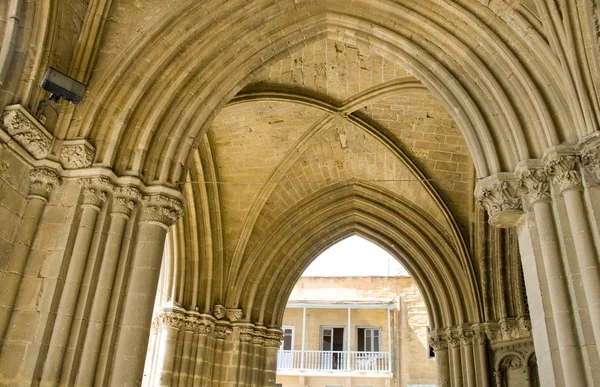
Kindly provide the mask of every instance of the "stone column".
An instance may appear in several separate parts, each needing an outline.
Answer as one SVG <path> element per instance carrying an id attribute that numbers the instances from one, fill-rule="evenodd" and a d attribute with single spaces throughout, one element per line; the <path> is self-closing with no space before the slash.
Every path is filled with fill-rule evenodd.
<path id="1" fill-rule="evenodd" d="M 554 181 L 560 188 L 560 194 L 564 197 L 571 233 L 573 238 L 576 255 L 592 327 L 596 343 L 600 342 L 600 263 L 595 246 L 582 191 L 583 187 L 580 173 L 576 169 L 579 162 L 579 157 L 572 155 L 557 157 L 550 161 L 546 168 L 554 177 Z"/>
<path id="2" fill-rule="evenodd" d="M 522 180 L 527 189 L 526 199 L 528 199 L 530 211 L 534 213 L 535 221 L 549 294 L 549 298 L 558 342 L 558 349 L 565 379 L 569 383 L 582 386 L 587 384 L 585 373 L 577 335 L 577 329 L 573 317 L 573 312 L 564 270 L 560 247 L 554 219 L 546 172 L 540 169 L 527 169 L 522 174 Z"/>
<path id="3" fill-rule="evenodd" d="M 184 315 L 178 312 L 170 311 L 166 310 L 159 313 L 156 317 L 159 328 L 159 341 L 158 350 L 156 354 L 157 360 L 154 378 L 154 386 L 172 386 L 173 367 L 178 336 L 180 329 L 184 322 Z"/>
<path id="4" fill-rule="evenodd" d="M 197 320 L 197 348 L 194 367 L 193 376 L 194 386 L 204 386 L 210 380 L 205 377 L 207 372 L 206 369 L 211 368 L 212 364 L 208 361 L 212 357 L 212 353 L 209 353 L 209 348 L 208 338 L 213 329 L 214 323 L 203 316 Z"/>
<path id="5" fill-rule="evenodd" d="M 265 327 L 255 327 L 252 340 L 252 356 L 251 367 L 251 372 L 248 373 L 249 382 L 247 382 L 247 386 L 254 387 L 262 387 L 262 368 L 260 365 L 262 360 L 264 344 L 265 340 Z"/>
<path id="6" fill-rule="evenodd" d="M 197 317 L 187 316 L 184 322 L 183 326 L 184 330 L 183 338 L 183 347 L 181 359 L 181 365 L 179 371 L 179 377 L 178 386 L 186 386 L 188 378 L 190 367 L 191 360 L 192 342 L 194 331 L 197 324 Z"/>
<path id="7" fill-rule="evenodd" d="M 57 173 L 52 170 L 44 168 L 39 168 L 30 170 L 29 177 L 30 181 L 29 194 L 27 197 L 27 203 L 17 237 L 10 256 L 6 272 L 0 284 L 0 344 L 2 343 L 9 323 L 11 314 L 27 262 L 32 244 L 45 206 L 49 198 L 50 194 L 60 183 L 60 179 Z"/>
<path id="8" fill-rule="evenodd" d="M 478 355 L 478 359 L 479 363 L 477 369 L 478 367 L 480 378 L 480 387 L 490 387 L 490 383 L 489 366 L 487 346 L 486 340 L 486 336 L 484 330 L 480 325 L 473 327 L 475 347 Z"/>
<path id="9" fill-rule="evenodd" d="M 81 356 L 80 367 L 77 381 L 78 385 L 88 386 L 93 384 L 103 333 L 118 263 L 121 257 L 122 244 L 126 226 L 137 201 L 140 197 L 139 190 L 129 187 L 117 187 L 114 191 L 110 216 L 110 222 L 100 270 L 92 308 L 90 315 L 90 323 L 87 331 Z"/>
<path id="10" fill-rule="evenodd" d="M 238 381 L 237 386 L 241 387 L 246 386 L 246 378 L 248 371 L 252 372 L 249 369 L 251 358 L 251 353 L 250 353 L 252 337 L 253 329 L 247 326 L 240 326 L 240 343 L 239 364 Z"/>
<path id="11" fill-rule="evenodd" d="M 87 179 L 81 180 L 84 185 L 83 192 L 83 200 L 80 220 L 69 264 L 64 286 L 59 304 L 48 351 L 41 379 L 46 383 L 58 383 L 63 363 L 65 352 L 71 331 L 74 314 L 85 269 L 88 262 L 88 256 L 96 224 L 97 217 L 107 197 L 107 191 L 112 188 L 108 179 Z"/>
<path id="12" fill-rule="evenodd" d="M 450 349 L 450 362 L 452 378 L 452 386 L 463 386 L 463 380 L 461 359 L 460 352 L 460 340 L 453 332 L 449 331 L 447 334 L 447 338 Z"/>
<path id="13" fill-rule="evenodd" d="M 115 353 L 110 385 L 122 387 L 131 387 L 138 386 L 141 382 L 150 329 L 153 307 L 156 294 L 165 239 L 169 226 L 173 224 L 182 213 L 182 206 L 177 200 L 161 194 L 144 197 L 142 211 L 126 296 L 123 311 L 120 330 Z"/>
<path id="14" fill-rule="evenodd" d="M 450 370 L 448 350 L 448 342 L 444 336 L 436 332 L 434 333 L 432 332 L 430 340 L 430 343 L 435 352 L 435 359 L 436 371 L 438 379 L 438 387 L 450 387 Z"/>
<path id="15" fill-rule="evenodd" d="M 476 387 L 477 385 L 473 352 L 473 335 L 471 331 L 463 329 L 459 330 L 459 338 L 461 343 L 462 355 L 463 360 L 466 372 L 466 374 L 463 380 L 466 380 L 466 386 L 471 387 Z"/>
<path id="16" fill-rule="evenodd" d="M 274 386 L 276 380 L 277 360 L 277 353 L 283 339 L 283 332 L 279 329 L 268 329 L 265 337 L 264 348 L 265 346 L 264 355 L 264 374 L 263 387 L 270 387 Z"/>
<path id="17" fill-rule="evenodd" d="M 225 322 L 221 322 L 217 321 L 214 330 L 214 334 L 215 342 L 214 346 L 213 363 L 213 373 L 212 380 L 213 386 L 219 386 L 221 382 L 222 376 L 226 373 L 221 371 L 223 367 L 227 366 L 222 364 L 223 356 L 223 348 L 224 344 L 228 331 L 228 327 Z"/>

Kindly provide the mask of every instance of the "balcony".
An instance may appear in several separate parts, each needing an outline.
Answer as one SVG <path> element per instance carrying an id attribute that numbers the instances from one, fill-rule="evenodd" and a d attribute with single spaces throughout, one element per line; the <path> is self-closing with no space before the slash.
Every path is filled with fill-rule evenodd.
<path id="1" fill-rule="evenodd" d="M 387 374 L 391 373 L 391 364 L 390 357 L 388 352 L 336 351 L 311 351 L 279 350 L 278 355 L 277 368 L 277 372 L 281 374 L 311 373 L 326 372 L 353 373 L 368 373 Z"/>

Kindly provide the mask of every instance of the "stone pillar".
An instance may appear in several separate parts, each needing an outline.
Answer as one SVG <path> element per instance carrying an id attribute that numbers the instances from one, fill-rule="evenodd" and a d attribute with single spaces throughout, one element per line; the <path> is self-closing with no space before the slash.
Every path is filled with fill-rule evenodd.
<path id="1" fill-rule="evenodd" d="M 150 329 L 153 307 L 155 299 L 166 234 L 170 225 L 174 224 L 177 219 L 182 213 L 182 206 L 178 201 L 161 194 L 144 197 L 142 211 L 126 296 L 124 306 L 119 335 L 116 347 L 110 384 L 111 386 L 133 387 L 141 384 Z"/>
<path id="2" fill-rule="evenodd" d="M 264 374 L 263 387 L 273 387 L 276 381 L 277 359 L 277 353 L 283 339 L 283 332 L 279 329 L 268 329 L 265 337 L 264 348 L 265 346 L 264 355 Z"/>
<path id="3" fill-rule="evenodd" d="M 450 387 L 450 369 L 448 349 L 448 343 L 444 335 L 437 332 L 431 332 L 430 343 L 435 352 L 435 362 L 438 380 L 438 387 Z"/>
<path id="4" fill-rule="evenodd" d="M 481 326 L 473 326 L 474 337 L 474 341 L 478 359 L 478 363 L 477 368 L 479 371 L 480 379 L 479 377 L 481 387 L 490 387 L 490 383 L 489 364 L 487 347 L 486 336 L 484 330 Z"/>
<path id="5" fill-rule="evenodd" d="M 463 360 L 466 373 L 462 379 L 466 381 L 465 385 L 469 387 L 476 387 L 477 385 L 473 352 L 473 335 L 471 331 L 464 329 L 459 329 L 459 337 L 461 344 L 462 354 L 461 356 Z"/>
<path id="6" fill-rule="evenodd" d="M 0 284 L 0 345 L 4 339 L 12 311 L 27 262 L 32 244 L 36 234 L 41 216 L 50 194 L 60 183 L 60 179 L 57 173 L 52 170 L 44 168 L 38 168 L 30 170 L 29 177 L 30 181 L 29 194 L 27 197 L 27 203 L 17 237 L 10 256 L 6 272 Z"/>
<path id="7" fill-rule="evenodd" d="M 528 200 L 530 211 L 533 211 L 540 247 L 549 294 L 548 295 L 554 321 L 558 343 L 558 350 L 565 380 L 574 385 L 586 385 L 587 382 L 577 335 L 577 328 L 573 316 L 573 309 L 569 295 L 569 291 L 563 266 L 559 240 L 554 220 L 549 189 L 546 172 L 540 169 L 527 169 L 522 174 L 522 179 L 528 190 L 526 196 Z"/>
<path id="8" fill-rule="evenodd" d="M 123 238 L 127 224 L 137 201 L 140 197 L 139 191 L 131 187 L 117 187 L 114 191 L 110 216 L 110 222 L 96 289 L 90 314 L 88 329 L 86 333 L 80 364 L 80 368 L 77 381 L 78 385 L 88 386 L 93 384 L 104 328 L 118 263 L 121 257 Z"/>
<path id="9" fill-rule="evenodd" d="M 158 350 L 156 354 L 157 360 L 154 377 L 153 378 L 155 386 L 171 386 L 173 379 L 173 368 L 176 348 L 180 329 L 184 322 L 184 315 L 178 312 L 170 311 L 166 310 L 159 313 L 156 318 L 159 328 L 159 341 Z"/>
<path id="10" fill-rule="evenodd" d="M 263 373 L 262 368 L 260 365 L 263 360 L 263 348 L 265 340 L 265 327 L 255 327 L 252 340 L 252 356 L 251 367 L 251 371 L 248 375 L 249 379 L 248 386 L 253 387 L 262 387 L 262 375 Z"/>
<path id="11" fill-rule="evenodd" d="M 221 371 L 224 366 L 222 363 L 223 357 L 223 348 L 224 344 L 228 331 L 228 324 L 224 322 L 220 323 L 217 320 L 214 330 L 214 335 L 215 341 L 214 348 L 213 361 L 213 365 L 212 386 L 219 386 L 223 377 L 225 373 Z"/>
<path id="12" fill-rule="evenodd" d="M 560 188 L 560 194 L 564 197 L 567 213 L 575 248 L 576 255 L 592 327 L 596 343 L 600 342 L 600 261 L 594 243 L 592 231 L 588 219 L 588 212 L 584 202 L 582 180 L 578 169 L 579 157 L 574 155 L 556 157 L 549 162 L 546 168 L 554 177 L 554 181 Z M 596 347 L 600 350 L 600 346 Z"/>
<path id="13" fill-rule="evenodd" d="M 450 349 L 450 365 L 452 380 L 452 386 L 463 386 L 463 377 L 461 360 L 460 349 L 460 341 L 458 337 L 452 332 L 448 330 L 447 337 L 448 342 Z"/>
<path id="14" fill-rule="evenodd" d="M 194 386 L 205 386 L 211 379 L 206 376 L 207 372 L 207 369 L 212 368 L 212 363 L 208 360 L 212 358 L 212 354 L 210 350 L 210 345 L 208 342 L 208 338 L 213 329 L 214 323 L 204 318 L 199 318 L 197 325 L 197 348 L 193 373 L 194 375 Z"/>
<path id="15" fill-rule="evenodd" d="M 250 327 L 241 325 L 239 337 L 240 339 L 239 367 L 238 376 L 238 381 L 237 386 L 242 387 L 246 385 L 247 375 L 252 372 L 249 367 L 251 360 L 251 345 L 253 329 Z"/>
<path id="16" fill-rule="evenodd" d="M 107 197 L 107 191 L 112 188 L 107 179 L 83 179 L 83 202 L 81 206 L 81 216 L 70 260 L 63 290 L 61 296 L 42 376 L 45 383 L 58 383 L 66 349 L 70 334 L 75 310 L 84 272 L 88 261 L 88 256 L 96 224 L 96 220 L 101 208 Z"/>
<path id="17" fill-rule="evenodd" d="M 179 371 L 179 379 L 178 386 L 186 386 L 189 375 L 190 368 L 193 370 L 190 366 L 192 362 L 191 355 L 193 345 L 192 344 L 193 335 L 197 324 L 197 319 L 191 316 L 187 316 L 183 324 L 184 332 L 182 339 L 183 341 L 183 348 L 181 360 L 181 365 Z"/>

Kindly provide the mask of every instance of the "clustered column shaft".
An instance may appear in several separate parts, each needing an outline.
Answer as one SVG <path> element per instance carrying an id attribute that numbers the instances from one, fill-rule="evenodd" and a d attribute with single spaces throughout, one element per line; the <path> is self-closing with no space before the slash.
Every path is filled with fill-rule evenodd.
<path id="1" fill-rule="evenodd" d="M 39 168 L 31 170 L 29 175 L 30 181 L 29 193 L 26 206 L 15 244 L 13 247 L 6 272 L 3 278 L 2 291 L 0 294 L 0 343 L 3 342 L 10 319 L 11 314 L 21 281 L 27 262 L 32 244 L 45 206 L 48 200 L 50 193 L 61 183 L 57 173 L 48 169 Z"/>

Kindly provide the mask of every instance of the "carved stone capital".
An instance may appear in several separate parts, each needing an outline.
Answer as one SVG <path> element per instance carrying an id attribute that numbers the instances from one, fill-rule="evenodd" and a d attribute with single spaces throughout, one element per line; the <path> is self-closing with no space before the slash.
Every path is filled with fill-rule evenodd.
<path id="1" fill-rule="evenodd" d="M 437 352 L 440 351 L 447 350 L 448 346 L 448 343 L 446 337 L 441 335 L 435 334 L 434 336 L 433 333 L 430 337 L 430 344 L 433 349 Z"/>
<path id="2" fill-rule="evenodd" d="M 112 183 L 107 178 L 101 177 L 96 177 L 94 178 L 88 178 L 79 180 L 79 184 L 83 185 L 83 205 L 94 206 L 99 209 L 107 198 L 107 192 L 112 191 L 113 187 Z"/>
<path id="3" fill-rule="evenodd" d="M 561 194 L 568 190 L 575 189 L 582 189 L 582 178 L 576 167 L 580 160 L 579 156 L 575 155 L 561 155 L 553 158 L 547 163 L 545 168 L 548 174 L 553 176 L 554 182 L 559 186 Z"/>
<path id="4" fill-rule="evenodd" d="M 490 225 L 501 228 L 513 227 L 519 223 L 523 215 L 523 209 L 519 182 L 515 179 L 493 179 L 481 184 L 478 188 L 478 192 L 476 196 L 478 204 L 488 212 Z"/>
<path id="5" fill-rule="evenodd" d="M 473 335 L 474 341 L 478 344 L 484 344 L 487 337 L 485 328 L 482 326 L 476 325 L 472 327 L 473 331 Z"/>
<path id="6" fill-rule="evenodd" d="M 232 332 L 231 328 L 227 325 L 220 324 L 216 324 L 214 328 L 215 338 L 220 340 L 224 340 L 228 334 Z"/>
<path id="7" fill-rule="evenodd" d="M 550 184 L 548 180 L 548 175 L 545 169 L 541 168 L 529 168 L 524 170 L 520 174 L 520 180 L 521 184 L 524 189 L 524 195 L 530 206 L 541 201 L 551 201 L 550 190 Z"/>
<path id="8" fill-rule="evenodd" d="M 153 221 L 158 222 L 168 227 L 174 224 L 179 217 L 183 215 L 183 207 L 180 201 L 168 196 L 161 194 L 152 195 L 144 196 L 142 202 L 143 205 L 142 210 L 141 221 Z"/>
<path id="9" fill-rule="evenodd" d="M 206 335 L 212 332 L 214 325 L 215 324 L 211 321 L 207 320 L 203 318 L 198 318 L 196 322 L 197 330 L 198 334 Z"/>
<path id="10" fill-rule="evenodd" d="M 90 167 L 92 164 L 94 159 L 95 151 L 94 147 L 85 139 L 78 140 L 67 140 L 62 144 L 59 160 L 64 169 L 77 169 Z"/>
<path id="11" fill-rule="evenodd" d="M 256 330 L 256 328 L 253 332 L 252 343 L 254 345 L 264 345 L 265 339 L 265 332 L 262 330 Z"/>
<path id="12" fill-rule="evenodd" d="M 107 193 L 104 191 L 94 187 L 87 187 L 83 189 L 83 205 L 89 205 L 94 206 L 100 208 L 107 197 Z"/>
<path id="13" fill-rule="evenodd" d="M 194 316 L 186 316 L 183 321 L 183 329 L 186 331 L 193 332 L 198 324 L 198 318 Z"/>
<path id="14" fill-rule="evenodd" d="M 500 326 L 496 323 L 488 323 L 485 328 L 486 336 L 489 338 L 490 342 L 494 343 L 502 340 L 502 336 Z"/>
<path id="15" fill-rule="evenodd" d="M 242 310 L 240 309 L 227 309 L 226 314 L 228 320 L 232 322 L 236 322 L 240 320 L 242 317 Z"/>
<path id="16" fill-rule="evenodd" d="M 122 214 L 126 216 L 130 216 L 131 212 L 135 207 L 136 203 L 141 197 L 140 191 L 136 188 L 128 186 L 124 186 L 122 187 L 116 187 L 114 190 L 114 197 L 112 209 L 113 213 L 117 213 Z"/>
<path id="17" fill-rule="evenodd" d="M 251 342 L 253 338 L 253 334 L 254 330 L 251 328 L 241 328 L 240 331 L 240 341 L 243 342 Z"/>
<path id="18" fill-rule="evenodd" d="M 274 331 L 268 330 L 265 335 L 265 339 L 264 344 L 265 347 L 278 348 L 279 348 L 284 337 L 282 332 L 280 331 Z"/>
<path id="19" fill-rule="evenodd" d="M 20 105 L 13 105 L 5 108 L 2 119 L 4 127 L 9 135 L 36 159 L 42 159 L 46 157 L 50 150 L 53 139 L 52 135 L 46 131 L 42 125 L 25 109 Z"/>
<path id="20" fill-rule="evenodd" d="M 184 323 L 185 317 L 183 314 L 174 312 L 167 311 L 163 311 L 157 315 L 156 319 L 160 325 L 160 326 L 173 328 L 180 329 Z"/>
<path id="21" fill-rule="evenodd" d="M 473 332 L 470 330 L 464 329 L 460 329 L 458 335 L 458 337 L 460 341 L 463 345 L 472 345 L 473 343 Z"/>
<path id="22" fill-rule="evenodd" d="M 29 171 L 30 189 L 30 195 L 33 195 L 48 199 L 50 192 L 60 185 L 61 181 L 59 175 L 54 171 L 49 169 L 43 168 L 36 168 Z"/>
<path id="23" fill-rule="evenodd" d="M 226 317 L 227 311 L 225 307 L 221 305 L 214 305 L 213 310 L 214 317 L 218 320 L 220 320 Z"/>
<path id="24" fill-rule="evenodd" d="M 595 147 L 586 149 L 581 153 L 581 162 L 585 169 L 591 173 L 595 176 L 597 180 L 600 180 L 600 145 Z"/>
<path id="25" fill-rule="evenodd" d="M 460 346 L 460 339 L 456 336 L 448 336 L 447 339 L 450 348 L 456 348 Z"/>

